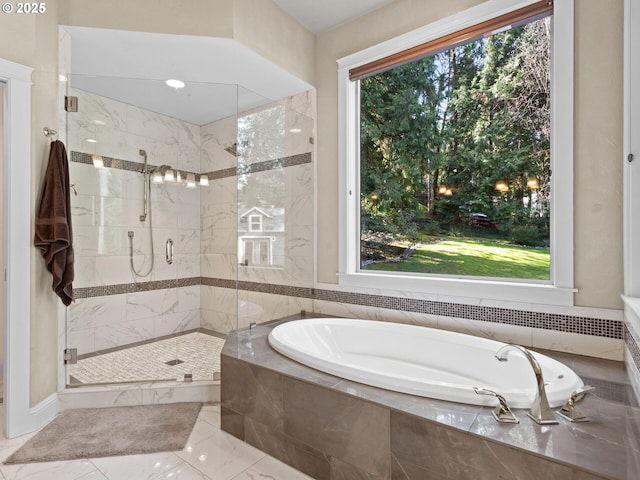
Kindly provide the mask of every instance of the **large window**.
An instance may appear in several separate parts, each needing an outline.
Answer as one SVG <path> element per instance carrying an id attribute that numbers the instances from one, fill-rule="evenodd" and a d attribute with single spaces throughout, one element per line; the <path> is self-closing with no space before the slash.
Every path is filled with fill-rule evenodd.
<path id="1" fill-rule="evenodd" d="M 451 280 L 496 286 L 507 282 L 520 286 L 492 298 L 523 299 L 527 294 L 511 295 L 516 290 L 531 287 L 556 291 L 549 302 L 571 304 L 572 261 L 558 256 L 572 250 L 572 229 L 558 228 L 560 219 L 570 218 L 570 209 L 559 206 L 571 195 L 572 146 L 561 146 L 572 138 L 572 132 L 560 142 L 556 95 L 571 84 L 551 64 L 559 24 L 551 2 L 529 1 L 507 10 L 503 1 L 493 1 L 415 33 L 431 37 L 414 46 L 362 61 L 341 60 L 343 114 L 342 171 L 346 187 L 342 200 L 345 210 L 341 224 L 341 238 L 346 241 L 341 256 L 341 283 L 379 286 L 394 278 L 415 289 L 451 293 L 457 291 Z M 392 49 L 388 42 L 379 51 Z M 368 51 L 355 56 L 366 59 Z"/>

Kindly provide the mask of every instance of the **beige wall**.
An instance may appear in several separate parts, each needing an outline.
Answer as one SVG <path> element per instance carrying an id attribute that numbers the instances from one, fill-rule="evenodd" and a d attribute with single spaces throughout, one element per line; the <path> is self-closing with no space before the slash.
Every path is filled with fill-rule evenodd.
<path id="1" fill-rule="evenodd" d="M 4 127 L 3 119 L 4 97 L 4 84 L 0 81 L 0 231 L 4 233 L 4 214 L 3 216 L 4 184 L 4 147 L 3 143 Z M 0 369 L 4 362 L 4 314 L 0 323 Z M 4 235 L 0 235 L 0 273 L 4 271 Z M 0 312 L 5 312 L 4 293 L 4 288 L 0 288 Z M 0 397 L 3 397 L 3 390 L 0 390 Z"/>
<path id="2" fill-rule="evenodd" d="M 304 81 L 313 85 L 315 80 L 315 64 L 314 59 L 315 37 L 300 24 L 270 1 L 260 0 L 234 0 L 234 7 L 233 38 L 265 58 L 270 60 Z"/>
<path id="3" fill-rule="evenodd" d="M 57 94 L 57 0 L 50 0 L 46 2 L 47 13 L 29 15 L 7 14 L 0 15 L 0 58 L 29 66 L 35 69 L 32 76 L 32 173 L 31 218 L 25 220 L 33 226 L 35 207 L 41 187 L 44 172 L 48 158 L 49 142 L 42 134 L 43 126 L 57 128 L 59 101 Z M 31 293 L 31 371 L 30 379 L 31 395 L 31 404 L 35 405 L 56 391 L 57 357 L 57 336 L 56 298 L 51 289 L 51 279 L 38 252 L 33 247 L 30 261 L 32 278 Z"/>
<path id="4" fill-rule="evenodd" d="M 233 3 L 228 0 L 112 0 L 105 1 L 93 0 L 59 0 L 59 20 L 61 25 L 77 26 L 146 32 L 206 36 L 215 36 L 231 38 L 233 34 Z"/>
<path id="5" fill-rule="evenodd" d="M 65 25 L 159 33 L 232 38 L 301 79 L 312 84 L 314 77 L 314 62 L 313 58 L 314 36 L 272 2 L 264 0 L 112 0 L 107 1 L 89 0 L 60 0 L 60 24 Z"/>
<path id="6" fill-rule="evenodd" d="M 575 2 L 575 178 L 575 285 L 578 290 L 574 300 L 580 305 L 622 308 L 620 296 L 623 291 L 623 258 L 622 254 L 623 208 L 623 154 L 622 143 L 623 119 L 623 1 L 580 0 Z"/>
<path id="7" fill-rule="evenodd" d="M 576 2 L 576 45 L 575 70 L 576 77 L 575 194 L 575 284 L 579 291 L 575 297 L 576 305 L 622 309 L 619 296 L 622 291 L 622 173 L 620 160 L 622 153 L 622 19 L 623 1 L 580 0 Z M 338 191 L 337 72 L 337 59 L 480 3 L 480 0 L 459 0 L 444 2 L 433 0 L 399 0 L 388 7 L 375 11 L 364 17 L 318 36 L 316 62 L 318 101 L 318 191 L 324 193 L 318 200 L 318 282 L 335 283 L 338 269 Z"/>

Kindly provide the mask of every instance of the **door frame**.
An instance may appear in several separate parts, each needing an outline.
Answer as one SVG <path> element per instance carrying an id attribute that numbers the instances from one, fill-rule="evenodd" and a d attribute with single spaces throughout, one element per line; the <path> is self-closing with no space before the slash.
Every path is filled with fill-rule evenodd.
<path id="1" fill-rule="evenodd" d="M 30 302 L 31 280 L 31 157 L 31 75 L 34 69 L 0 58 L 0 80 L 4 85 L 4 122 L 3 150 L 4 172 L 3 178 L 4 212 L 4 223 L 3 227 L 5 268 L 4 277 L 5 300 L 4 319 L 5 337 L 4 386 L 5 390 L 4 405 L 4 432 L 7 439 L 36 430 L 52 417 L 57 410 L 57 395 L 51 397 L 32 408 L 30 406 L 30 325 L 31 315 Z"/>

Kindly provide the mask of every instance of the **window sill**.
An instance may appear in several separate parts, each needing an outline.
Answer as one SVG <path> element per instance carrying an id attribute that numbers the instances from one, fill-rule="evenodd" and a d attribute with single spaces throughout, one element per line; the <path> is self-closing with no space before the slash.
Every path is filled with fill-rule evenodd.
<path id="1" fill-rule="evenodd" d="M 550 284 L 507 281 L 450 277 L 448 278 L 419 277 L 412 275 L 405 275 L 365 272 L 338 274 L 339 284 L 343 286 L 416 292 L 428 294 L 466 297 L 504 301 L 508 301 L 550 305 L 573 306 L 574 294 L 578 290 L 573 288 L 559 287 Z"/>

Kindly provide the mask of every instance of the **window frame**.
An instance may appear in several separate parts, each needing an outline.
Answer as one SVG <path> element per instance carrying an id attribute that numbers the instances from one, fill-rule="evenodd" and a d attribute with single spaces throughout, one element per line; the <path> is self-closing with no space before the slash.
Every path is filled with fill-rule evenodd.
<path id="1" fill-rule="evenodd" d="M 552 135 L 551 140 L 551 166 L 553 174 L 551 181 L 551 262 L 550 281 L 545 283 L 518 279 L 480 278 L 465 276 L 417 275 L 409 273 L 360 270 L 360 193 L 359 82 L 350 80 L 349 73 L 352 69 L 428 42 L 532 4 L 539 0 L 526 0 L 514 4 L 512 0 L 492 0 L 412 31 L 338 60 L 339 226 L 339 263 L 338 280 L 340 285 L 381 289 L 393 284 L 393 290 L 400 290 L 472 298 L 572 306 L 574 301 L 573 214 L 573 114 L 574 0 L 560 0 L 555 2 L 552 19 L 551 86 L 552 91 L 551 108 Z"/>

